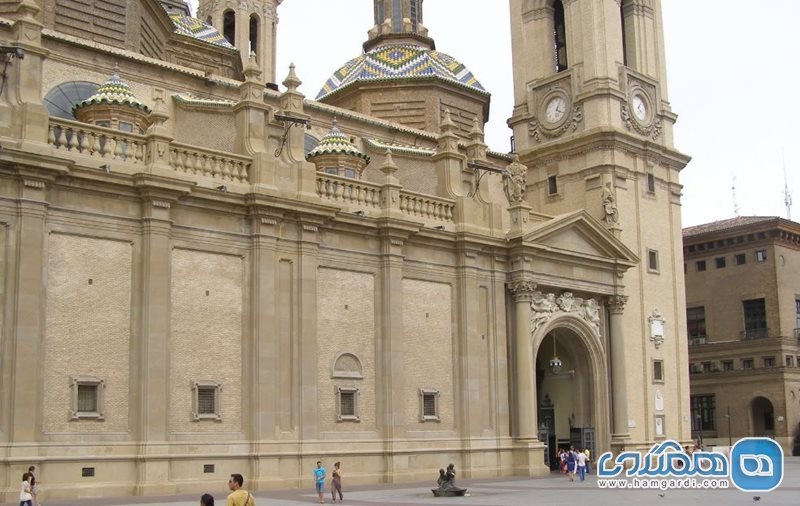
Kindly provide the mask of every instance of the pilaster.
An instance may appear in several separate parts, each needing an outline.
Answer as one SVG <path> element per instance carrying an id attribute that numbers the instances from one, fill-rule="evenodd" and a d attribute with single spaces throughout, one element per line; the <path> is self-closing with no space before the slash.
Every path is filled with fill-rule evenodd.
<path id="1" fill-rule="evenodd" d="M 164 442 L 168 441 L 169 377 L 170 366 L 169 353 L 171 289 L 171 243 L 172 223 L 171 210 L 182 194 L 188 193 L 190 186 L 143 174 L 135 177 L 135 184 L 140 192 L 142 238 L 141 329 L 140 344 L 131 363 L 139 365 L 134 374 L 139 384 L 139 409 L 133 408 L 132 413 L 140 413 L 134 429 L 134 437 L 142 443 L 140 447 L 138 495 L 165 495 L 176 492 L 175 485 L 170 484 L 169 460 L 161 457 L 170 451 Z"/>
<path id="2" fill-rule="evenodd" d="M 47 263 L 45 246 L 47 234 L 46 224 L 48 211 L 47 192 L 52 179 L 27 173 L 20 169 L 19 196 L 17 203 L 18 220 L 15 257 L 17 283 L 15 299 L 13 303 L 12 329 L 13 371 L 11 377 L 11 415 L 9 431 L 10 442 L 21 443 L 37 441 L 41 423 L 41 375 L 35 374 L 35 368 L 43 354 L 43 344 L 45 336 L 45 294 L 43 288 L 46 284 L 44 267 Z"/>
<path id="3" fill-rule="evenodd" d="M 317 360 L 318 341 L 317 302 L 317 277 L 319 265 L 319 252 L 320 240 L 319 231 L 320 221 L 311 217 L 300 217 L 296 223 L 298 238 L 297 246 L 298 250 L 299 327 L 298 334 L 300 345 L 299 363 L 315 364 Z M 316 367 L 302 367 L 300 373 L 300 383 L 298 391 L 301 392 L 300 407 L 300 440 L 310 440 L 319 438 L 318 380 Z"/>

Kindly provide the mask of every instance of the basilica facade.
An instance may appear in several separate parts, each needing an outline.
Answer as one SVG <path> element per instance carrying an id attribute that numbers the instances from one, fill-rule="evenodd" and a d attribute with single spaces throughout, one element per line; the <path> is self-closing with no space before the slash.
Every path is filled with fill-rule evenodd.
<path id="1" fill-rule="evenodd" d="M 21 473 L 33 464 L 48 485 L 43 498 L 166 494 L 203 491 L 241 472 L 250 490 L 306 486 L 315 461 L 346 461 L 349 483 L 425 481 L 451 461 L 465 478 L 546 474 L 556 448 L 573 445 L 600 451 L 645 448 L 666 437 L 686 442 L 691 436 L 679 173 L 690 159 L 673 148 L 673 114 L 667 94 L 660 0 L 510 0 L 515 105 L 508 122 L 514 136 L 513 152 L 494 152 L 483 141 L 491 94 L 457 57 L 458 48 L 437 48 L 423 18 L 423 0 L 373 0 L 375 22 L 361 47 L 310 97 L 300 92 L 302 69 L 275 69 L 275 38 L 280 0 L 201 0 L 195 18 L 181 0 L 97 0 L 88 12 L 82 2 L 67 0 L 0 0 L 0 61 L 5 67 L 0 88 L 0 302 L 0 487 L 4 501 L 16 501 Z"/>

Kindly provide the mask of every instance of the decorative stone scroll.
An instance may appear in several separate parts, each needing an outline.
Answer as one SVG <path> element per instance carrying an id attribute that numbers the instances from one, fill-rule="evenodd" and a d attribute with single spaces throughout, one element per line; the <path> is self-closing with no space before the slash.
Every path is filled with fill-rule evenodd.
<path id="1" fill-rule="evenodd" d="M 663 344 L 665 338 L 664 333 L 665 335 L 664 329 L 666 321 L 657 308 L 654 308 L 653 313 L 648 317 L 650 332 L 650 339 L 654 344 L 656 348 L 659 348 L 661 344 Z"/>
<path id="2" fill-rule="evenodd" d="M 599 335 L 600 328 L 599 303 L 594 299 L 585 299 L 573 296 L 572 292 L 565 292 L 557 297 L 552 293 L 545 294 L 536 290 L 532 296 L 531 331 L 534 331 L 558 313 L 574 313 L 582 318 L 593 327 Z"/>

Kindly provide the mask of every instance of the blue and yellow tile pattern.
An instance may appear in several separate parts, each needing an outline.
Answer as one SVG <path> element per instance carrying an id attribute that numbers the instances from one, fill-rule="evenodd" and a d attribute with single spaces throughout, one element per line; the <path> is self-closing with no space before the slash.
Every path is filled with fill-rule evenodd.
<path id="1" fill-rule="evenodd" d="M 455 83 L 483 94 L 489 94 L 465 66 L 447 54 L 414 45 L 402 44 L 404 45 L 387 45 L 378 47 L 351 60 L 334 73 L 320 91 L 315 99 L 319 100 L 339 91 L 359 81 L 392 80 L 421 79 L 427 78 L 440 79 Z"/>
<path id="2" fill-rule="evenodd" d="M 187 36 L 222 47 L 229 48 L 234 48 L 217 29 L 210 25 L 203 22 L 198 19 L 177 14 L 170 14 L 171 19 L 176 28 L 176 33 Z"/>

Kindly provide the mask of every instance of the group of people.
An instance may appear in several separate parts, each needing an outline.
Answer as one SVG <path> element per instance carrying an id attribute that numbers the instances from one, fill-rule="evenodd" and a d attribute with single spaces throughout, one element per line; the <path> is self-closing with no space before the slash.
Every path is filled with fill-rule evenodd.
<path id="1" fill-rule="evenodd" d="M 580 481 L 584 481 L 586 473 L 590 471 L 591 454 L 588 448 L 576 450 L 573 446 L 568 450 L 564 449 L 559 449 L 557 453 L 557 457 L 560 464 L 561 473 L 568 475 L 570 481 L 574 481 L 574 477 L 577 472 Z"/>
<path id="2" fill-rule="evenodd" d="M 255 506 L 255 499 L 253 495 L 243 488 L 244 480 L 241 474 L 236 473 L 230 475 L 228 486 L 231 492 L 227 497 L 225 506 Z M 319 497 L 319 503 L 324 505 L 324 486 L 327 475 L 326 469 L 322 465 L 321 461 L 317 461 L 313 474 L 315 483 L 315 487 Z M 336 502 L 336 494 L 338 493 L 340 503 L 343 499 L 342 488 L 342 471 L 340 462 L 336 462 L 332 471 L 331 484 L 331 490 L 333 502 Z M 215 506 L 215 498 L 210 494 L 207 493 L 202 495 L 200 502 L 200 506 Z M 25 506 L 35 506 L 28 503 Z M 20 506 L 24 505 L 21 501 Z"/>
<path id="3" fill-rule="evenodd" d="M 35 466 L 30 466 L 27 472 L 23 474 L 20 488 L 19 503 L 20 506 L 40 506 L 38 499 L 38 489 L 34 472 L 35 472 Z"/>

